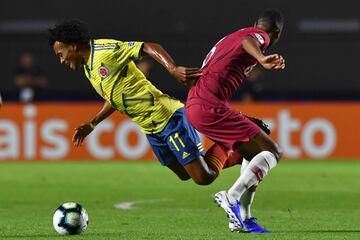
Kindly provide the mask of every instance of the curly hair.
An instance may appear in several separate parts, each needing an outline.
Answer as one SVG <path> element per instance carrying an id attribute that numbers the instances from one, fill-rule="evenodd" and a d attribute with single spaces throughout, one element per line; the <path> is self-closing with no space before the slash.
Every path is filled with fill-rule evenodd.
<path id="1" fill-rule="evenodd" d="M 69 20 L 65 20 L 51 28 L 48 29 L 48 36 L 49 44 L 52 46 L 57 41 L 67 44 L 88 44 L 90 40 L 90 34 L 88 29 L 87 24 L 77 19 L 71 19 Z"/>

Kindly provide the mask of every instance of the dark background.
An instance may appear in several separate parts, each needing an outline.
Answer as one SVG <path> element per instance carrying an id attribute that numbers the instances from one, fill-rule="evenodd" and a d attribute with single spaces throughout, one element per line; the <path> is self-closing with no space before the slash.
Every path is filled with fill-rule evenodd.
<path id="1" fill-rule="evenodd" d="M 32 0 L 14 0 L 10 1 L 1 1 L 0 14 L 0 59 L 1 73 L 0 88 L 5 100 L 15 100 L 15 86 L 13 72 L 21 52 L 30 51 L 35 55 L 37 63 L 44 70 L 48 80 L 46 95 L 51 100 L 92 100 L 99 99 L 82 72 L 73 72 L 59 64 L 46 39 L 46 28 L 64 18 L 76 17 L 88 23 L 94 38 L 115 38 L 121 40 L 133 40 L 159 42 L 173 57 L 178 65 L 193 66 L 200 67 L 204 57 L 214 44 L 225 35 L 240 28 L 252 25 L 262 10 L 269 7 L 279 8 L 285 13 L 286 23 L 282 38 L 278 44 L 268 51 L 280 53 L 286 58 L 287 66 L 285 70 L 280 72 L 268 72 L 259 80 L 264 89 L 260 99 L 265 100 L 360 100 L 360 62 L 357 57 L 360 52 L 360 1 L 328 1 L 324 0 L 310 1 L 271 0 L 257 1 L 214 0 L 204 1 L 150 1 L 146 0 L 130 1 L 105 0 L 101 1 L 82 1 L 66 0 L 58 1 Z M 185 99 L 187 91 L 161 67 L 155 64 L 149 79 L 162 90 L 178 98 Z"/>

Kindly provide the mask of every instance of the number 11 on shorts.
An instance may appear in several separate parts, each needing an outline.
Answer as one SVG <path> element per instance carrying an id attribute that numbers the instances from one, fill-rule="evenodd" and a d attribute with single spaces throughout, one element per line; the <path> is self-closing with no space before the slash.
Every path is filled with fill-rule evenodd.
<path id="1" fill-rule="evenodd" d="M 173 144 L 177 151 L 180 151 L 179 146 L 177 144 L 175 140 L 177 140 L 180 144 L 182 148 L 185 148 L 185 144 L 184 143 L 180 137 L 177 131 L 174 135 L 174 138 L 173 136 L 169 136 L 171 137 L 169 138 L 171 143 Z"/>

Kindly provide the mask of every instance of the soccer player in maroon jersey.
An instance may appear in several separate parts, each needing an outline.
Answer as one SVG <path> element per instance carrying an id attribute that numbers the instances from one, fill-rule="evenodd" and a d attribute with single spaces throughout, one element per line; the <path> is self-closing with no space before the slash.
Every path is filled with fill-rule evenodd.
<path id="1" fill-rule="evenodd" d="M 263 12 L 258 19 L 254 27 L 241 29 L 222 38 L 210 51 L 203 62 L 201 77 L 196 81 L 190 90 L 186 104 L 186 114 L 190 122 L 197 130 L 205 135 L 226 151 L 231 150 L 238 152 L 248 161 L 244 160 L 240 177 L 228 191 L 221 191 L 215 194 L 215 202 L 225 210 L 229 217 L 231 230 L 241 230 L 256 233 L 269 231 L 259 225 L 250 213 L 250 207 L 254 194 L 255 189 L 259 183 L 277 163 L 282 156 L 282 152 L 277 143 L 273 140 L 253 122 L 230 106 L 230 99 L 254 66 L 259 63 L 266 69 L 280 70 L 285 68 L 285 61 L 281 55 L 277 54 L 266 55 L 265 51 L 277 42 L 282 32 L 284 20 L 282 13 L 274 9 L 270 9 Z"/>

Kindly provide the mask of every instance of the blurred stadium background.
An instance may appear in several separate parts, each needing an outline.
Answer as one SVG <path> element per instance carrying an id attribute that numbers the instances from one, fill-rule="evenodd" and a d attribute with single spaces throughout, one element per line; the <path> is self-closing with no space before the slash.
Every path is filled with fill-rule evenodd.
<path id="1" fill-rule="evenodd" d="M 346 1 L 341 4 L 336 1 L 304 1 L 300 2 L 278 1 L 251 2 L 243 1 L 218 1 L 202 2 L 180 1 L 169 4 L 161 1 L 104 1 L 95 5 L 81 1 L 63 1 L 59 4 L 50 4 L 46 1 L 25 1 L 15 0 L 2 2 L 0 21 L 0 43 L 2 74 L 0 89 L 6 104 L 2 114 L 2 139 L 9 144 L 17 145 L 10 149 L 3 145 L 0 154 L 0 159 L 119 159 L 148 159 L 152 157 L 145 140 L 133 125 L 117 114 L 112 120 L 99 127 L 99 131 L 88 143 L 95 154 L 83 149 L 75 150 L 71 147 L 69 139 L 75 126 L 91 117 L 97 110 L 101 101 L 81 71 L 75 73 L 61 66 L 47 42 L 46 35 L 47 28 L 61 19 L 75 17 L 88 22 L 94 38 L 110 38 L 158 42 L 173 55 L 179 65 L 200 66 L 205 55 L 222 36 L 239 28 L 252 25 L 257 16 L 264 8 L 275 7 L 282 9 L 286 16 L 286 27 L 280 43 L 269 51 L 282 53 L 286 58 L 287 67 L 284 71 L 273 72 L 256 69 L 248 82 L 234 98 L 240 111 L 266 119 L 280 144 L 284 147 L 287 158 L 356 158 L 360 156 L 356 137 L 360 132 L 357 122 L 359 115 L 360 86 L 357 55 L 360 51 L 360 24 L 358 16 L 359 3 L 355 1 Z M 23 91 L 20 98 L 21 87 L 16 79 L 19 72 L 19 60 L 24 53 L 32 54 L 38 74 L 44 82 L 35 88 L 35 101 L 33 105 L 18 104 L 19 100 L 29 102 L 29 92 Z M 159 65 L 149 60 L 144 64 L 150 80 L 163 91 L 182 100 L 186 100 L 186 89 L 179 84 Z M 84 114 L 72 114 L 81 110 Z"/>
<path id="2" fill-rule="evenodd" d="M 286 58 L 287 66 L 284 71 L 273 72 L 256 69 L 249 84 L 241 89 L 234 99 L 234 106 L 244 113 L 262 118 L 270 125 L 274 137 L 285 150 L 285 161 L 296 160 L 310 160 L 300 167 L 305 170 L 297 174 L 298 178 L 315 177 L 306 173 L 315 161 L 339 160 L 341 165 L 339 172 L 333 174 L 351 185 L 353 178 L 346 178 L 350 170 L 358 168 L 358 163 L 344 160 L 360 160 L 360 151 L 358 140 L 360 133 L 360 61 L 358 57 L 360 50 L 360 2 L 352 0 L 338 1 L 317 0 L 291 1 L 280 0 L 246 1 L 221 0 L 199 1 L 184 0 L 180 1 L 124 1 L 106 0 L 98 2 L 65 0 L 58 2 L 39 0 L 2 1 L 0 9 L 0 59 L 2 70 L 0 84 L 0 90 L 4 103 L 0 113 L 0 162 L 26 162 L 83 161 L 83 167 L 91 161 L 154 160 L 151 150 L 138 128 L 123 116 L 116 114 L 98 126 L 95 132 L 90 135 L 84 147 L 78 149 L 72 148 L 71 137 L 76 126 L 87 120 L 101 108 L 101 101 L 82 72 L 75 73 L 60 65 L 46 39 L 46 29 L 61 19 L 76 17 L 88 23 L 94 38 L 113 38 L 121 40 L 136 40 L 160 43 L 174 58 L 178 65 L 200 66 L 205 55 L 218 40 L 228 33 L 253 24 L 258 14 L 264 9 L 270 7 L 280 8 L 285 13 L 286 21 L 283 35 L 279 43 L 269 51 L 281 53 Z M 186 100 L 186 89 L 178 83 L 160 66 L 149 60 L 145 65 L 150 80 L 161 90 L 182 100 Z M 26 52 L 33 57 L 40 84 L 32 90 L 19 93 L 25 89 L 17 79 L 20 58 Z M 47 183 L 46 179 L 62 176 L 57 172 L 50 176 L 41 171 L 44 165 L 38 165 L 40 170 L 26 164 L 14 166 L 3 163 L 8 175 L 3 175 L 0 185 L 12 184 L 18 181 L 9 176 L 23 171 L 16 168 L 28 169 L 39 177 L 32 187 Z M 2 198 L 4 213 L 17 200 L 4 194 Z M 359 191 L 349 187 L 348 204 L 359 195 Z M 8 227 L 3 236 L 20 237 L 24 236 Z M 76 193 L 54 194 L 59 197 L 59 204 L 69 196 L 76 199 Z M 98 207 L 95 203 L 83 196 L 79 199 L 85 206 Z M 287 179 L 289 192 L 303 184 Z M 284 183 L 275 178 L 274 183 L 280 184 L 270 199 L 278 201 L 275 195 Z M 132 193 L 133 198 L 155 198 L 151 193 L 143 196 Z M 285 170 L 294 171 L 298 165 L 285 164 Z M 233 181 L 221 182 L 217 187 L 226 187 Z M 258 199 L 260 209 L 266 209 L 265 203 Z M 287 229 L 275 221 L 275 229 Z M 108 191 L 122 191 L 115 185 Z M 302 239 L 303 233 L 299 233 L 294 239 Z M 174 187 L 179 185 L 176 179 L 172 178 Z M 139 166 L 146 169 L 151 162 Z M 329 191 L 327 197 L 337 199 Z M 201 234 L 199 239 L 212 238 Z M 162 239 L 150 233 L 150 238 Z M 34 234 L 34 239 L 45 236 Z M 23 195 L 13 195 L 23 199 L 26 190 Z M 56 208 L 57 204 L 52 198 L 51 202 Z M 28 201 L 38 201 L 35 196 Z M 36 94 L 35 99 L 31 100 L 32 93 Z M 316 170 L 326 168 L 327 163 Z M 183 188 L 195 192 L 195 188 Z M 237 176 L 233 170 L 233 180 Z M 97 174 L 87 176 L 97 178 Z M 342 226 L 335 222 L 332 226 Z M 330 233 L 325 239 L 333 237 Z M 311 224 L 307 229 L 312 232 Z M 49 187 L 55 187 L 52 181 Z M 128 187 L 123 191 L 132 191 Z M 210 143 L 205 139 L 205 146 Z M 31 176 L 23 181 L 30 181 Z M 270 216 L 267 221 L 274 221 Z M 351 228 L 352 233 L 358 231 Z M 339 239 L 344 239 L 340 233 Z M 66 162 L 65 169 L 69 168 Z"/>

